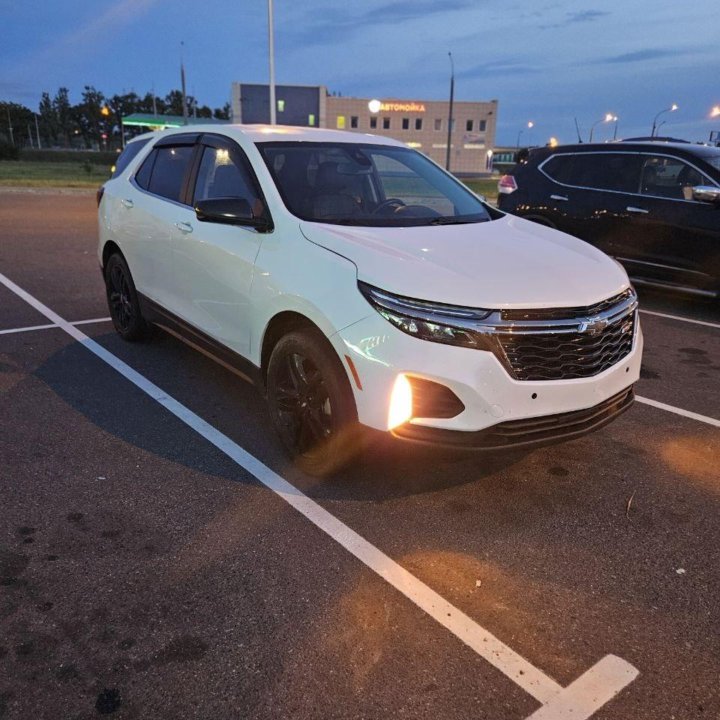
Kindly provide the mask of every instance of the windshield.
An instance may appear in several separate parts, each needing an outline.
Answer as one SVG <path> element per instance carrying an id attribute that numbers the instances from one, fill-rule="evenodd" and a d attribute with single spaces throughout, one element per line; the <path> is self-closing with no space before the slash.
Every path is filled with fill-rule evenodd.
<path id="1" fill-rule="evenodd" d="M 410 226 L 486 222 L 490 217 L 482 202 L 463 185 L 442 171 L 423 155 L 413 150 L 394 146 L 348 143 L 271 142 L 257 144 L 287 207 L 295 215 L 305 220 L 334 224 L 365 226 Z"/>

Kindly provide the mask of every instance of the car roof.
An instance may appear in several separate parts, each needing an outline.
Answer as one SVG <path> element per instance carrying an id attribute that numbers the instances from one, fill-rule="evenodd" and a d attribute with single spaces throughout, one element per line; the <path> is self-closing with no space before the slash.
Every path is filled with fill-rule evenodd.
<path id="1" fill-rule="evenodd" d="M 404 143 L 386 137 L 363 133 L 350 132 L 339 130 L 292 126 L 255 124 L 251 125 L 235 124 L 199 124 L 168 129 L 154 133 L 157 137 L 166 137 L 174 134 L 205 133 L 221 134 L 236 139 L 244 138 L 254 143 L 286 141 L 297 142 L 372 144 L 407 147 Z"/>
<path id="2" fill-rule="evenodd" d="M 579 152 L 626 152 L 655 150 L 659 152 L 670 149 L 676 151 L 680 154 L 688 154 L 703 157 L 712 157 L 720 155 L 720 148 L 714 146 L 697 143 L 660 141 L 656 140 L 643 140 L 641 141 L 619 141 L 604 143 L 587 143 L 563 145 L 552 147 L 534 148 L 530 150 L 531 154 L 539 151 L 539 154 Z"/>

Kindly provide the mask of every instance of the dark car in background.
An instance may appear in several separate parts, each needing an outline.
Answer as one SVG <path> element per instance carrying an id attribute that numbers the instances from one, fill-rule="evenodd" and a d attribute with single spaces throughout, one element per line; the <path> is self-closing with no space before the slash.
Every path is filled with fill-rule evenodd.
<path id="1" fill-rule="evenodd" d="M 686 143 L 654 142 L 583 144 L 532 149 L 521 155 L 515 167 L 500 179 L 498 205 L 502 210 L 568 233 L 593 244 L 622 263 L 636 283 L 666 287 L 713 297 L 720 297 L 720 148 Z"/>

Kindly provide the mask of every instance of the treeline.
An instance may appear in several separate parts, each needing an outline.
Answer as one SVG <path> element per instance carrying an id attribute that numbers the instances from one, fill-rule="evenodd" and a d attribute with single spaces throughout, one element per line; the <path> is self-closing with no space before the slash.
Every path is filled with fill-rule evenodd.
<path id="1" fill-rule="evenodd" d="M 136 113 L 144 113 L 162 115 L 183 115 L 182 91 L 172 90 L 162 98 L 149 92 L 142 97 L 134 92 L 107 96 L 92 86 L 85 86 L 79 103 L 72 104 L 68 88 L 61 87 L 53 97 L 44 91 L 36 112 L 20 104 L 0 101 L 0 141 L 16 147 L 37 147 L 38 134 L 41 148 L 61 147 L 66 148 L 111 149 L 121 146 L 121 117 Z M 213 109 L 206 105 L 199 105 L 193 96 L 187 96 L 188 115 L 200 118 L 230 119 L 230 104 Z M 147 129 L 133 127 L 124 129 L 126 139 Z"/>

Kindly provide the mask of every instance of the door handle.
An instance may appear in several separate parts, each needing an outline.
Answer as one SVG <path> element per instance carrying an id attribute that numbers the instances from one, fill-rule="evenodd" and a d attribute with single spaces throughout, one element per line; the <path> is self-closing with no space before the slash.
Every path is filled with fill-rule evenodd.
<path id="1" fill-rule="evenodd" d="M 568 197 L 555 194 L 553 194 L 549 197 L 553 200 L 559 201 L 566 202 L 568 201 Z"/>
<path id="2" fill-rule="evenodd" d="M 627 212 L 639 214 L 647 214 L 650 212 L 649 211 L 645 209 L 632 206 L 628 206 L 626 209 Z"/>
<path id="3" fill-rule="evenodd" d="M 182 232 L 187 234 L 193 232 L 193 227 L 189 223 L 183 222 L 176 222 L 175 227 Z"/>
<path id="4" fill-rule="evenodd" d="M 121 202 L 124 207 L 128 209 L 130 209 L 134 207 L 134 202 L 130 199 L 122 199 Z"/>

